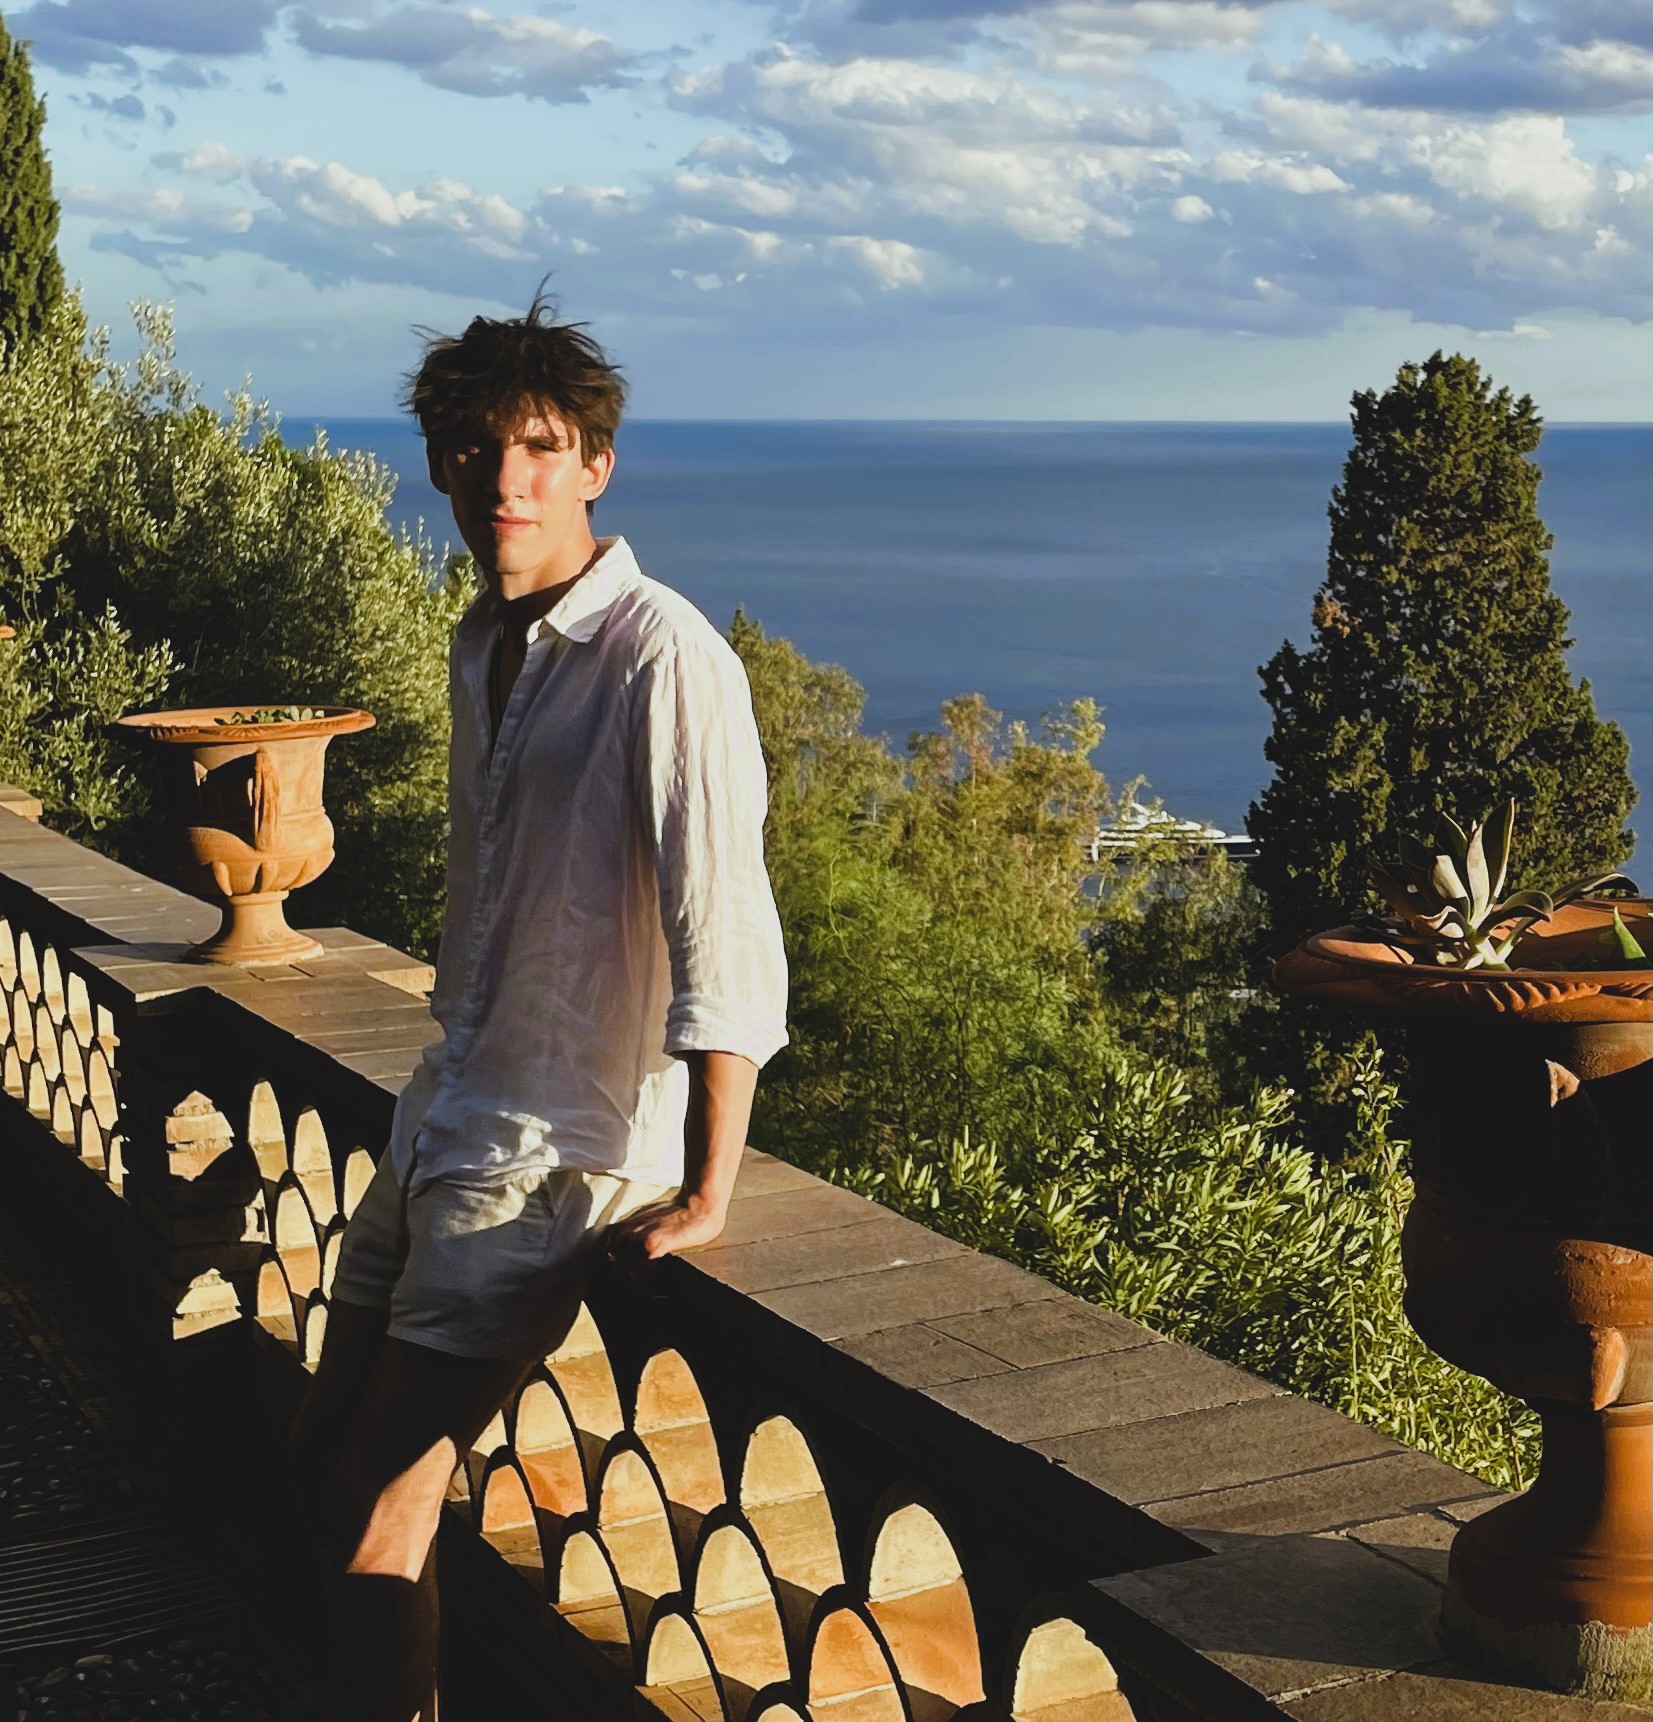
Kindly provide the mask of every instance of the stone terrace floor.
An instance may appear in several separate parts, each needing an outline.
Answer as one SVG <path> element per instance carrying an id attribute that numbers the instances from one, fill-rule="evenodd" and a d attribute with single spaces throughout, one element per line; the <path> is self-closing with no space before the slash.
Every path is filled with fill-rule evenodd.
<path id="1" fill-rule="evenodd" d="M 141 1387 L 124 1372 L 119 1347 L 87 1306 L 85 1283 L 70 1276 L 41 1238 L 29 1205 L 13 1194 L 0 1208 L 0 1718 L 100 1722 L 295 1722 L 314 1713 L 258 1635 L 256 1598 L 230 1551 L 193 1514 L 180 1482 L 178 1457 L 140 1406 Z"/>

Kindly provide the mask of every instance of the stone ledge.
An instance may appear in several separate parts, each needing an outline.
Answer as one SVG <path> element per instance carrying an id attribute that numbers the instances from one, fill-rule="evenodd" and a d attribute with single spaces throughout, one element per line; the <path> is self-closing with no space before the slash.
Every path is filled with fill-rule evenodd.
<path id="1" fill-rule="evenodd" d="M 1390 1438 L 1335 1412 L 1287 1393 L 1168 1416 L 1151 1429 L 1138 1423 L 1033 1442 L 1037 1450 L 1079 1477 L 1135 1506 L 1291 1476 L 1320 1466 L 1401 1451 Z"/>
<path id="2" fill-rule="evenodd" d="M 1274 1479 L 1146 1505 L 1145 1511 L 1206 1543 L 1237 1532 L 1282 1535 L 1330 1530 L 1381 1517 L 1393 1518 L 1483 1494 L 1485 1485 L 1428 1455 L 1398 1447 L 1387 1453 L 1303 1470 Z"/>
<path id="3" fill-rule="evenodd" d="M 1435 1584 L 1372 1549 L 1340 1538 L 1296 1537 L 1235 1537 L 1224 1553 L 1095 1581 L 1095 1589 L 1115 1606 L 1110 1623 L 1154 1669 L 1156 1680 L 1164 1669 L 1198 1713 L 1237 1718 L 1278 1713 L 1279 1701 L 1441 1660 L 1434 1629 L 1441 1594 Z"/>
<path id="4" fill-rule="evenodd" d="M 324 945 L 324 956 L 312 962 L 331 965 L 319 976 L 296 963 L 249 967 L 187 960 L 183 942 L 126 940 L 114 944 L 84 943 L 73 946 L 75 957 L 102 981 L 99 1002 L 134 1008 L 141 1014 L 171 1008 L 181 996 L 200 989 L 229 993 L 275 1025 L 299 1031 L 356 1027 L 365 1013 L 397 1012 L 397 1022 L 429 1009 L 418 984 L 430 975 L 430 966 L 381 943 L 364 944 L 346 929 L 319 929 L 313 933 Z M 350 942 L 333 944 L 342 932 Z"/>
<path id="5" fill-rule="evenodd" d="M 1444 1661 L 1432 1666 L 1329 1688 L 1284 1703 L 1283 1712 L 1301 1722 L 1646 1722 L 1647 1712 L 1639 1706 L 1577 1699 L 1550 1692 L 1506 1686 Z"/>
<path id="6" fill-rule="evenodd" d="M 0 809 L 13 814 L 27 821 L 38 823 L 42 817 L 43 805 L 39 798 L 15 785 L 0 782 Z"/>

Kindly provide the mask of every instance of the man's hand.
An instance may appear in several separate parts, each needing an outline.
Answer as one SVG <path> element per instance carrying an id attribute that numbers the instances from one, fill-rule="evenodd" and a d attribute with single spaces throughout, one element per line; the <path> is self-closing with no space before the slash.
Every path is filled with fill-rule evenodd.
<path id="1" fill-rule="evenodd" d="M 726 1207 L 690 1202 L 678 1196 L 644 1207 L 609 1229 L 606 1245 L 608 1258 L 621 1278 L 636 1284 L 646 1275 L 650 1264 L 667 1255 L 709 1243 L 721 1234 L 726 1220 Z"/>
<path id="2" fill-rule="evenodd" d="M 606 1252 L 622 1278 L 636 1282 L 646 1273 L 650 1263 L 668 1254 L 710 1243 L 722 1233 L 741 1157 L 758 1070 L 745 1056 L 724 1051 L 706 1051 L 683 1054 L 689 1070 L 689 1093 L 685 1129 L 685 1166 L 683 1186 L 673 1198 L 645 1207 L 610 1229 Z"/>

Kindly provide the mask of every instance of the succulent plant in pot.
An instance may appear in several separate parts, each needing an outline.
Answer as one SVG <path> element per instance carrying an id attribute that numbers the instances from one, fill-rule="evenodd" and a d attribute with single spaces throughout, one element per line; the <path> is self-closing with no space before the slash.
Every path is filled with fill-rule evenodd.
<path id="1" fill-rule="evenodd" d="M 1431 845 L 1403 834 L 1400 865 L 1387 865 L 1374 856 L 1369 859 L 1369 875 L 1410 938 L 1428 947 L 1431 958 L 1438 966 L 1508 972 L 1510 957 L 1521 938 L 1535 923 L 1552 921 L 1557 909 L 1615 884 L 1634 889 L 1634 881 L 1620 872 L 1580 876 L 1551 891 L 1522 890 L 1504 899 L 1517 808 L 1511 799 L 1492 817 L 1465 829 L 1443 813 Z M 1646 954 L 1615 909 L 1610 937 L 1601 954 L 1626 966 L 1646 962 Z"/>
<path id="2" fill-rule="evenodd" d="M 320 942 L 287 926 L 282 905 L 289 892 L 316 878 L 334 859 L 334 830 L 321 801 L 325 751 L 333 737 L 368 729 L 376 720 L 367 712 L 345 707 L 288 705 L 246 708 L 223 706 L 129 714 L 109 726 L 113 735 L 152 744 L 158 753 L 168 819 L 175 833 L 181 882 L 196 894 L 223 905 L 223 921 L 216 934 L 186 952 L 190 959 L 256 965 L 290 962 L 320 953 Z"/>
<path id="3" fill-rule="evenodd" d="M 1398 865 L 1374 861 L 1371 876 L 1392 912 L 1311 937 L 1276 964 L 1276 983 L 1309 999 L 1375 1008 L 1404 1031 L 1415 1195 L 1402 1233 L 1409 1319 L 1432 1350 L 1535 1405 L 1544 1423 L 1544 1461 L 1532 1488 L 1461 1529 L 1452 1548 L 1442 1630 L 1458 1652 L 1537 1683 L 1595 1697 L 1647 1702 L 1653 1565 L 1653 1168 L 1646 1121 L 1653 1112 L 1653 907 L 1645 898 L 1602 895 L 1635 886 L 1619 873 L 1504 896 L 1516 814 L 1508 805 L 1469 830 L 1443 818 L 1433 842 L 1403 841 Z"/>

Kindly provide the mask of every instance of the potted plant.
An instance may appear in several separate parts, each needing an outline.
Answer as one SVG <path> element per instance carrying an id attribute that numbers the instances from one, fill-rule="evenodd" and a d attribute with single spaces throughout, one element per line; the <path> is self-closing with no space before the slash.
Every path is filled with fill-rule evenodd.
<path id="1" fill-rule="evenodd" d="M 192 960 L 255 965 L 290 962 L 321 953 L 319 941 L 287 926 L 282 905 L 289 892 L 317 878 L 334 859 L 334 829 L 322 805 L 324 754 L 332 737 L 368 729 L 376 720 L 367 712 L 348 707 L 287 705 L 250 709 L 222 706 L 130 714 L 112 723 L 110 733 L 157 747 L 167 817 L 177 840 L 180 883 L 193 893 L 224 905 L 220 930 L 185 953 Z"/>
<path id="2" fill-rule="evenodd" d="M 1402 1233 L 1408 1318 L 1438 1354 L 1532 1403 L 1542 1419 L 1545 1453 L 1533 1487 L 1468 1524 L 1453 1540 L 1442 1633 L 1455 1650 L 1542 1684 L 1588 1696 L 1646 1702 L 1649 1696 L 1649 1622 L 1653 1585 L 1653 1414 L 1649 1348 L 1653 1301 L 1653 1167 L 1648 1126 L 1653 1110 L 1653 927 L 1648 899 L 1600 895 L 1633 884 L 1621 874 L 1576 880 L 1556 892 L 1503 895 L 1516 811 L 1513 803 L 1469 832 L 1443 818 L 1434 843 L 1405 842 L 1398 866 L 1372 862 L 1372 880 L 1394 912 L 1311 937 L 1275 965 L 1276 983 L 1298 995 L 1392 1012 L 1405 1029 L 1415 1194 Z"/>

